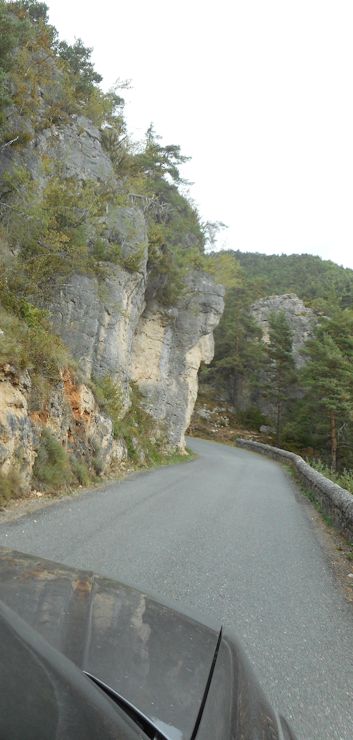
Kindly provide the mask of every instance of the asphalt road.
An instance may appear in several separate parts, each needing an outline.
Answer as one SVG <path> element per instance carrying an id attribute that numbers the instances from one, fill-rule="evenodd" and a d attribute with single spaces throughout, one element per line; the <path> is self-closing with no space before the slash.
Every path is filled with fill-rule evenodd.
<path id="1" fill-rule="evenodd" d="M 344 599 L 310 515 L 310 508 L 283 469 L 276 463 L 253 453 L 199 440 L 192 440 L 189 445 L 200 455 L 196 461 L 129 476 L 125 481 L 63 501 L 10 523 L 0 525 L 0 544 L 114 577 L 177 603 L 180 609 L 190 607 L 205 618 L 212 617 L 229 626 L 237 633 L 254 665 L 261 683 L 273 705 L 288 718 L 300 740 L 353 740 L 353 609 Z"/>

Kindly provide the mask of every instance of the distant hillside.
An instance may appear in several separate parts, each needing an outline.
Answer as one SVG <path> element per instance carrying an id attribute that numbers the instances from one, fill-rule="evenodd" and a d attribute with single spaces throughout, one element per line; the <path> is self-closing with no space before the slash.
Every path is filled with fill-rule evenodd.
<path id="1" fill-rule="evenodd" d="M 243 269 L 246 276 L 251 282 L 256 281 L 258 293 L 254 297 L 254 301 L 258 296 L 260 292 L 262 296 L 295 292 L 305 303 L 319 307 L 322 301 L 327 305 L 344 308 L 353 306 L 353 270 L 339 266 L 332 261 L 324 260 L 317 256 L 307 254 L 279 255 L 268 255 L 257 253 L 234 251 L 234 256 Z"/>

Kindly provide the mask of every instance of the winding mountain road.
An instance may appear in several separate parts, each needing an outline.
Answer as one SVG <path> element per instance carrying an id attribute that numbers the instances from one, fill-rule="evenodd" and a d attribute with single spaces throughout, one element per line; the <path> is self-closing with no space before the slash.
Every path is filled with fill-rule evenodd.
<path id="1" fill-rule="evenodd" d="M 191 608 L 205 619 L 209 616 L 231 627 L 238 634 L 273 705 L 288 718 L 300 740 L 353 740 L 353 608 L 345 600 L 330 565 L 329 558 L 310 515 L 311 510 L 286 473 L 277 463 L 250 452 L 200 440 L 190 440 L 190 446 L 200 455 L 194 462 L 131 475 L 122 482 L 109 484 L 101 489 L 70 498 L 26 516 L 0 525 L 0 544 L 78 567 L 90 569 L 129 583 L 177 604 L 178 608 Z"/>

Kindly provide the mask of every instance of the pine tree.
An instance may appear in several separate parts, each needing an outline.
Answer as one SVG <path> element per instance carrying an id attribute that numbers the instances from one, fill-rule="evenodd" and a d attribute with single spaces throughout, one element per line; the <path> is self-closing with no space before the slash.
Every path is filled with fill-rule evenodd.
<path id="1" fill-rule="evenodd" d="M 330 449 L 331 468 L 334 472 L 337 467 L 337 458 L 340 439 L 339 430 L 345 430 L 346 434 L 352 426 L 353 414 L 353 311 L 346 310 L 336 314 L 334 318 L 324 320 L 318 328 L 314 339 L 308 341 L 306 349 L 307 363 L 302 372 L 302 381 L 306 391 L 303 402 L 309 413 L 312 424 L 324 426 L 324 433 Z"/>
<path id="2" fill-rule="evenodd" d="M 237 406 L 241 400 L 241 409 L 244 409 L 244 390 L 246 386 L 246 396 L 251 396 L 253 389 L 258 386 L 260 369 L 263 363 L 263 354 L 264 350 L 261 331 L 251 313 L 250 306 L 254 299 L 254 285 L 250 286 L 243 272 L 231 252 L 215 253 L 208 257 L 210 271 L 214 274 L 216 281 L 224 284 L 226 288 L 225 299 L 225 309 L 219 325 L 215 331 L 215 357 L 205 375 L 214 383 L 224 384 L 227 395 L 232 403 Z"/>
<path id="3" fill-rule="evenodd" d="M 285 314 L 282 310 L 278 312 L 273 312 L 269 317 L 269 341 L 266 349 L 267 353 L 267 357 L 265 375 L 265 395 L 272 405 L 276 434 L 276 443 L 280 444 L 281 440 L 284 417 L 291 401 L 295 396 L 297 376 L 292 349 L 292 333 Z"/>

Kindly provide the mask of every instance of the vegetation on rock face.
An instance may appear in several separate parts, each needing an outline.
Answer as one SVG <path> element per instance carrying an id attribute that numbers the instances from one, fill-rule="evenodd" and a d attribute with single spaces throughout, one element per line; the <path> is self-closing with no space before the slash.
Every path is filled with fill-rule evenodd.
<path id="1" fill-rule="evenodd" d="M 73 481 L 73 476 L 68 455 L 66 451 L 49 430 L 44 429 L 42 433 L 40 445 L 34 466 L 33 473 L 35 484 L 56 490 L 55 489 L 69 486 Z"/>
<path id="2" fill-rule="evenodd" d="M 164 145 L 151 126 L 142 142 L 136 144 L 129 139 L 124 115 L 123 82 L 107 94 L 99 88 L 101 78 L 91 62 L 91 52 L 79 39 L 71 45 L 59 40 L 56 29 L 49 24 L 47 4 L 33 0 L 0 0 L 0 152 L 1 168 L 0 191 L 0 363 L 10 365 L 17 372 L 28 369 L 31 376 L 29 411 L 45 418 L 49 400 L 57 384 L 63 381 L 64 368 L 76 366 L 63 343 L 52 331 L 49 312 L 45 311 L 52 290 L 74 273 L 96 276 L 102 282 L 116 265 L 129 272 L 143 271 L 146 244 L 135 244 L 132 250 L 126 249 L 123 240 L 108 233 L 106 215 L 122 208 L 138 208 L 144 215 L 148 233 L 147 298 L 157 298 L 161 304 L 171 305 L 185 289 L 185 275 L 194 267 L 208 268 L 204 253 L 206 234 L 195 208 L 184 194 L 180 168 L 186 160 L 178 145 Z M 112 418 L 115 439 L 124 439 L 131 458 L 138 462 L 152 462 L 161 457 L 164 439 L 154 433 L 154 421 L 144 410 L 136 389 L 132 391 L 130 411 L 123 408 L 118 388 L 106 377 L 93 387 L 104 414 Z M 87 472 L 81 460 L 69 457 L 51 433 L 44 431 L 34 469 L 38 485 L 55 486 L 59 479 L 67 483 L 87 480 Z M 96 177 L 68 171 L 66 164 L 51 156 L 52 147 L 68 131 L 79 142 L 81 134 L 89 139 L 92 133 L 92 125 L 109 175 Z M 9 497 L 12 481 L 5 477 L 0 480 L 0 496 Z"/>
<path id="3" fill-rule="evenodd" d="M 43 428 L 36 459 L 34 464 L 33 473 L 33 482 L 35 486 L 41 490 L 52 493 L 63 489 L 67 490 L 78 485 L 88 485 L 95 478 L 89 470 L 87 464 L 68 452 L 60 443 L 49 429 Z"/>
<path id="4" fill-rule="evenodd" d="M 46 4 L 30 0 L 14 2 L 0 1 L 1 28 L 7 30 L 0 44 L 0 153 L 19 151 L 41 131 L 55 124 L 60 127 L 72 121 L 72 115 L 84 115 L 101 128 L 102 143 L 111 161 L 118 184 L 111 188 L 106 184 L 65 176 L 58 170 L 59 164 L 44 156 L 41 163 L 44 185 L 38 188 L 38 178 L 34 179 L 27 166 L 9 168 L 2 177 L 0 210 L 2 250 L 17 255 L 8 266 L 2 254 L 2 271 L 7 273 L 7 289 L 28 299 L 32 292 L 44 291 L 52 275 L 64 276 L 74 271 L 102 271 L 102 262 L 120 263 L 125 269 L 138 270 L 141 258 L 137 255 L 122 256 L 121 244 L 108 244 L 102 233 L 101 220 L 108 206 L 137 205 L 144 211 L 148 225 L 149 249 L 149 289 L 164 303 L 171 304 L 183 289 L 185 273 L 193 266 L 202 266 L 205 235 L 195 208 L 181 193 L 179 187 L 183 184 L 179 168 L 186 160 L 177 145 L 162 145 L 152 126 L 147 131 L 145 141 L 137 146 L 128 139 L 123 113 L 124 99 L 115 91 L 105 94 L 97 87 L 102 77 L 94 70 L 88 50 L 79 39 L 71 46 L 58 40 L 56 30 L 48 24 Z"/>
<path id="5" fill-rule="evenodd" d="M 17 145 L 25 143 L 33 138 L 35 132 L 47 128 L 53 124 L 68 121 L 73 114 L 85 115 L 99 125 L 121 104 L 121 99 L 117 94 L 104 95 L 97 85 L 102 79 L 94 69 L 90 59 L 91 50 L 86 48 L 79 39 L 71 46 L 64 42 L 59 42 L 56 29 L 48 23 L 48 9 L 45 4 L 34 0 L 20 0 L 12 2 L 0 1 L 0 25 L 2 30 L 0 49 L 0 74 L 1 134 L 0 141 L 3 147 L 9 146 L 11 141 Z"/>
<path id="6" fill-rule="evenodd" d="M 247 423 L 256 430 L 265 422 L 272 429 L 273 441 L 297 452 L 322 457 L 332 470 L 352 469 L 353 465 L 353 296 L 353 271 L 309 255 L 271 256 L 237 252 L 210 255 L 213 262 L 226 257 L 236 265 L 237 284 L 227 288 L 225 310 L 215 334 L 215 357 L 209 368 L 201 370 L 201 388 L 218 388 L 218 393 L 232 403 L 239 422 Z M 262 338 L 262 332 L 251 313 L 251 307 L 259 298 L 293 292 L 315 310 L 318 323 L 313 337 L 307 341 L 303 354 L 304 364 L 302 368 L 295 367 L 290 332 L 285 315 L 278 313 L 269 318 L 269 335 L 265 343 Z"/>
<path id="7" fill-rule="evenodd" d="M 94 386 L 95 394 L 101 409 L 108 414 L 113 423 L 113 434 L 115 439 L 123 439 L 126 445 L 129 459 L 139 465 L 153 464 L 161 461 L 166 450 L 165 436 L 156 427 L 154 419 L 142 406 L 140 392 L 135 384 L 131 384 L 129 408 L 126 412 L 124 408 L 124 395 L 119 384 L 109 376 L 94 380 Z"/>
<path id="8" fill-rule="evenodd" d="M 4 302 L 7 310 L 0 308 L 0 325 L 2 333 L 0 337 L 0 365 L 9 362 L 20 370 L 27 369 L 31 371 L 35 377 L 38 372 L 42 379 L 49 383 L 56 383 L 60 378 L 61 368 L 70 363 L 69 354 L 60 339 L 51 332 L 46 313 L 25 300 L 20 300 L 13 305 L 13 295 L 10 293 L 9 305 L 6 305 L 6 293 Z"/>
<path id="9" fill-rule="evenodd" d="M 0 472 L 0 505 L 7 503 L 10 499 L 14 499 L 20 496 L 22 492 L 20 478 L 16 471 L 13 470 L 6 474 Z"/>
<path id="10" fill-rule="evenodd" d="M 171 305 L 183 291 L 185 274 L 193 267 L 207 267 L 203 254 L 205 242 L 205 235 L 196 210 L 186 197 L 181 194 L 180 186 L 184 184 L 180 174 L 180 167 L 188 158 L 182 155 L 178 145 L 161 146 L 160 138 L 150 126 L 142 143 L 134 151 L 124 147 L 122 141 L 115 144 L 112 152 L 111 138 L 112 134 L 110 129 L 105 135 L 106 148 L 112 157 L 117 175 L 124 177 L 124 190 L 119 202 L 138 205 L 144 212 L 148 227 L 148 253 L 149 293 L 156 296 L 162 304 Z M 114 157 L 114 148 L 117 155 L 117 163 Z"/>

